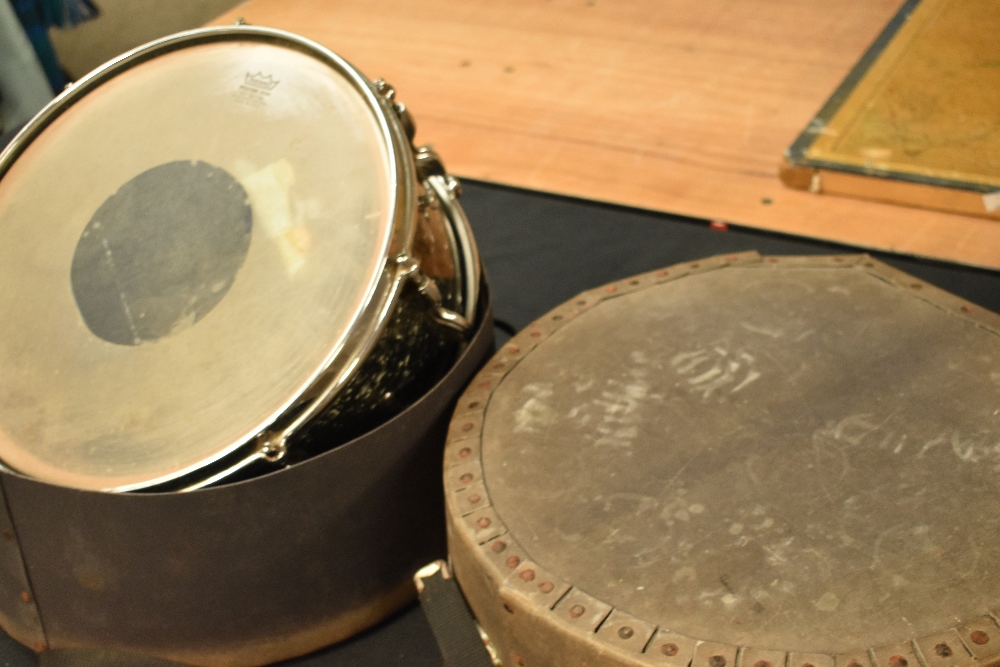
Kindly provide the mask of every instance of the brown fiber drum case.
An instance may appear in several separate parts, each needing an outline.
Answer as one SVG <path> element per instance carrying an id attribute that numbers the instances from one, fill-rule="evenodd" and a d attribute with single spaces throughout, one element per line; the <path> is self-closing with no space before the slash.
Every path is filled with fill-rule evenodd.
<path id="1" fill-rule="evenodd" d="M 505 345 L 470 384 L 453 417 L 444 460 L 449 543 L 454 575 L 504 665 L 528 667 L 638 665 L 687 667 L 952 667 L 996 664 L 1000 658 L 1000 582 L 1000 318 L 866 256 L 766 257 L 750 252 L 679 265 L 585 292 L 532 324 Z"/>
<path id="2" fill-rule="evenodd" d="M 448 417 L 458 393 L 492 348 L 491 314 L 468 221 L 457 201 L 460 189 L 431 149 L 414 145 L 414 121 L 389 84 L 373 81 L 323 46 L 286 32 L 244 25 L 178 34 L 134 50 L 84 77 L 39 113 L 0 156 L 0 627 L 33 650 L 88 652 L 94 664 L 152 658 L 198 665 L 260 665 L 303 654 L 367 629 L 414 598 L 412 575 L 419 565 L 444 552 L 443 501 L 438 472 Z"/>

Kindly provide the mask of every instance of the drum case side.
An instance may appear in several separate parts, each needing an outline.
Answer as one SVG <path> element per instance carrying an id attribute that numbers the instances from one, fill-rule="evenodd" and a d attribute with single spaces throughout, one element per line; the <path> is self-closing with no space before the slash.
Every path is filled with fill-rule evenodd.
<path id="1" fill-rule="evenodd" d="M 0 515 L 0 591 L 5 592 L 0 597 L 0 625 L 15 640 L 36 650 L 43 650 L 46 646 L 45 636 L 35 599 L 34 593 L 28 578 L 18 537 L 10 512 L 5 493 L 0 486 L 0 498 L 3 502 Z"/>
<path id="2" fill-rule="evenodd" d="M 368 628 L 413 599 L 412 572 L 444 552 L 443 500 L 437 474 L 448 410 L 467 381 L 492 350 L 492 313 L 484 290 L 476 333 L 456 365 L 432 390 L 398 416 L 356 440 L 284 470 L 242 482 L 187 493 L 112 494 L 59 487 L 7 472 L 0 472 L 20 548 L 34 595 L 25 601 L 17 581 L 3 582 L 0 623 L 19 640 L 38 638 L 38 626 L 6 619 L 5 608 L 37 609 L 44 628 L 44 643 L 32 642 L 36 649 L 96 649 L 155 657 L 195 665 L 260 665 L 305 654 Z"/>
<path id="3" fill-rule="evenodd" d="M 481 461 L 481 442 L 485 413 L 495 389 L 516 365 L 561 326 L 602 301 L 685 276 L 732 265 L 755 266 L 765 271 L 770 265 L 829 268 L 864 271 L 948 313 L 996 333 L 1000 331 L 1000 317 L 866 256 L 763 258 L 753 252 L 715 257 L 651 272 L 582 293 L 533 323 L 503 346 L 470 384 L 454 413 L 445 450 L 444 473 L 449 552 L 453 570 L 471 608 L 506 665 L 545 667 L 552 665 L 668 665 L 672 667 L 844 667 L 949 667 L 1000 664 L 1000 616 L 994 615 L 968 620 L 959 626 L 893 646 L 869 648 L 835 656 L 768 650 L 772 647 L 730 646 L 681 635 L 611 607 L 543 568 L 517 541 L 492 505 Z"/>

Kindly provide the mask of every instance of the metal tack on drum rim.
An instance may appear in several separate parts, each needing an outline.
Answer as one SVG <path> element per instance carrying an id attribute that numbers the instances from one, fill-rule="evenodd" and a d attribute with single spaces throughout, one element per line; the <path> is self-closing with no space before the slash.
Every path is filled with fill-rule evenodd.
<path id="1" fill-rule="evenodd" d="M 480 375 L 492 381 L 477 431 L 450 438 L 444 456 L 449 548 L 454 574 L 477 620 L 504 664 L 668 665 L 683 667 L 949 667 L 996 664 L 1000 657 L 1000 584 L 992 575 L 1000 566 L 999 423 L 996 402 L 1000 363 L 1000 317 L 866 256 L 763 257 L 744 252 L 682 264 L 588 291 L 552 312 L 583 308 L 572 318 L 544 316 L 506 344 L 527 351 L 498 376 L 488 363 Z M 477 486 L 504 534 L 486 541 L 466 516 L 459 470 L 477 470 Z M 558 600 L 543 598 L 531 587 L 541 571 L 548 580 L 565 583 Z M 518 545 L 514 568 L 504 561 L 507 545 Z"/>
<path id="2" fill-rule="evenodd" d="M 0 477 L 4 495 L 0 524 L 14 539 L 0 541 L 0 626 L 32 648 L 112 650 L 199 665 L 256 665 L 298 656 L 367 628 L 413 599 L 412 571 L 444 550 L 437 468 L 451 404 L 492 346 L 492 318 L 471 230 L 457 198 L 460 188 L 431 149 L 413 145 L 415 123 L 389 83 L 370 80 L 339 56 L 308 39 L 273 29 L 242 25 L 184 32 L 133 50 L 84 77 L 39 113 L 0 155 Z"/>

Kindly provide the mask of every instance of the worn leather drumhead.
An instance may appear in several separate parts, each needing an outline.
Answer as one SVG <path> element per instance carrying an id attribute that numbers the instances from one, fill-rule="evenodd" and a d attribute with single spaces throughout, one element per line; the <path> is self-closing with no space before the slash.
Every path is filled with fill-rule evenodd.
<path id="1" fill-rule="evenodd" d="M 535 323 L 505 346 L 467 392 L 453 421 L 446 470 L 454 566 L 474 609 L 516 664 L 638 664 L 622 658 L 586 662 L 584 649 L 650 664 L 777 667 L 874 665 L 878 667 L 933 666 L 968 664 L 1000 655 L 1000 628 L 988 614 L 1000 605 L 1000 346 L 999 318 L 865 257 L 761 259 L 751 254 L 679 266 L 588 292 Z"/>
<path id="2" fill-rule="evenodd" d="M 53 120 L 37 135 L 38 122 L 17 145 L 18 156 L 0 180 L 0 460 L 17 471 L 56 483 L 92 489 L 128 489 L 180 476 L 235 449 L 282 413 L 336 356 L 350 349 L 359 319 L 369 309 L 393 240 L 397 174 L 390 131 L 366 82 L 347 65 L 272 35 L 173 41 L 79 84 L 88 89 L 44 113 Z"/>

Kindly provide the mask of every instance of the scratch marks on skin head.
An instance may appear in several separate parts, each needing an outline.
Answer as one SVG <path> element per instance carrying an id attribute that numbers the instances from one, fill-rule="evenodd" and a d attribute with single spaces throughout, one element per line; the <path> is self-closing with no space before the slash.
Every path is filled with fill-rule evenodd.
<path id="1" fill-rule="evenodd" d="M 961 460 L 967 462 L 978 462 L 978 458 L 975 445 L 976 443 L 969 441 L 964 441 L 957 430 L 952 434 L 951 441 L 951 448 L 955 455 Z"/>
<path id="2" fill-rule="evenodd" d="M 840 460 L 841 466 L 839 478 L 844 479 L 850 470 L 849 449 L 863 445 L 875 447 L 879 449 L 889 449 L 895 454 L 900 454 L 907 447 L 908 435 L 899 431 L 885 428 L 895 415 L 894 411 L 883 419 L 879 419 L 872 413 L 862 413 L 850 415 L 836 422 L 829 422 L 813 432 L 811 439 L 817 464 L 822 464 L 823 460 L 834 458 Z"/>
<path id="3" fill-rule="evenodd" d="M 961 462 L 975 464 L 987 461 L 992 461 L 994 472 L 1000 472 L 1000 438 L 996 432 L 983 432 L 972 435 L 965 435 L 959 429 L 943 430 L 936 436 L 925 441 L 917 453 L 916 458 L 925 458 L 942 445 L 950 446 L 950 450 Z"/>
<path id="4" fill-rule="evenodd" d="M 702 399 L 707 399 L 717 392 L 733 394 L 743 390 L 761 377 L 761 373 L 754 368 L 756 358 L 745 352 L 732 352 L 720 347 L 712 347 L 676 354 L 669 363 L 678 374 L 685 377 L 691 392 L 701 395 Z"/>
<path id="5" fill-rule="evenodd" d="M 601 398 L 592 401 L 604 411 L 600 423 L 596 426 L 597 438 L 594 444 L 618 447 L 629 447 L 638 434 L 640 419 L 637 413 L 640 405 L 649 393 L 649 385 L 640 378 L 633 377 L 631 381 L 608 380 L 606 384 L 608 388 L 601 392 Z"/>
<path id="6" fill-rule="evenodd" d="M 729 580 L 728 575 L 723 575 L 718 578 L 726 593 L 719 599 L 725 606 L 731 606 L 740 600 L 740 596 Z M 757 591 L 752 591 L 747 597 L 752 609 L 757 613 L 761 613 L 765 611 L 764 607 L 761 603 L 759 598 L 765 598 L 769 596 L 766 591 L 759 590 Z"/>
<path id="7" fill-rule="evenodd" d="M 598 446 L 629 448 L 640 434 L 640 428 L 646 420 L 639 415 L 645 403 L 663 400 L 663 394 L 653 393 L 649 378 L 654 363 L 641 351 L 630 354 L 632 365 L 620 377 L 604 379 L 589 377 L 580 377 L 559 383 L 560 391 L 564 387 L 573 389 L 571 395 L 578 395 L 579 402 L 563 412 L 555 410 L 560 400 L 553 400 L 557 386 L 551 382 L 536 382 L 525 385 L 522 390 L 528 397 L 514 413 L 514 433 L 536 433 L 544 431 L 561 422 L 568 421 L 579 427 L 590 425 L 584 437 Z"/>
<path id="8" fill-rule="evenodd" d="M 612 510 L 614 505 L 619 502 L 623 502 L 627 504 L 633 504 L 635 508 L 631 514 L 635 516 L 639 516 L 648 511 L 657 507 L 659 503 L 657 499 L 651 496 L 633 493 L 614 493 L 603 498 L 604 502 L 604 511 L 608 512 Z"/>
<path id="9" fill-rule="evenodd" d="M 639 428 L 643 421 L 639 413 L 643 404 L 650 400 L 659 400 L 663 398 L 661 394 L 651 393 L 651 386 L 648 380 L 650 361 L 640 350 L 630 355 L 633 365 L 621 379 L 612 378 L 605 381 L 600 397 L 591 402 L 601 409 L 600 423 L 594 428 L 597 434 L 594 444 L 599 446 L 630 447 L 639 434 Z M 590 388 L 593 382 L 586 383 L 586 387 Z"/>
<path id="10" fill-rule="evenodd" d="M 748 322 L 740 322 L 739 326 L 748 332 L 758 334 L 776 340 L 785 337 L 786 332 L 782 329 L 752 324 Z M 795 344 L 803 341 L 816 333 L 816 329 L 808 329 L 797 334 L 793 333 L 791 339 Z"/>
<path id="11" fill-rule="evenodd" d="M 883 427 L 887 420 L 875 422 L 873 413 L 862 413 L 847 416 L 834 424 L 830 423 L 815 432 L 814 437 L 826 438 L 852 445 L 859 445 L 870 435 Z"/>
<path id="12" fill-rule="evenodd" d="M 995 464 L 1000 461 L 1000 442 L 990 443 L 989 441 L 997 436 L 993 434 L 979 434 L 978 436 L 964 437 L 957 429 L 951 433 L 950 444 L 953 452 L 962 462 L 975 463 L 992 458 Z"/>
<path id="13" fill-rule="evenodd" d="M 803 332 L 797 336 L 794 340 L 795 343 L 800 342 L 804 340 L 817 332 L 815 329 L 810 329 Z"/>
<path id="14" fill-rule="evenodd" d="M 917 455 L 917 458 L 922 458 L 930 451 L 938 445 L 946 442 L 946 438 L 942 435 L 939 436 L 927 441 L 920 450 Z"/>
<path id="15" fill-rule="evenodd" d="M 861 413 L 848 416 L 837 422 L 830 422 L 813 432 L 812 441 L 818 459 L 829 458 L 835 450 L 842 460 L 841 479 L 849 469 L 846 449 L 863 445 L 876 449 L 890 451 L 895 455 L 912 454 L 918 459 L 924 459 L 943 446 L 949 449 L 960 462 L 974 464 L 991 461 L 995 472 L 1000 472 L 1000 434 L 990 430 L 972 434 L 964 433 L 958 429 L 946 429 L 928 438 L 924 435 L 904 432 L 905 426 L 886 427 L 896 415 L 892 413 L 883 419 L 879 419 L 872 413 Z"/>
<path id="16" fill-rule="evenodd" d="M 524 386 L 522 390 L 529 394 L 529 398 L 514 413 L 515 420 L 514 433 L 533 433 L 542 431 L 547 429 L 558 421 L 558 415 L 547 401 L 553 394 L 553 383 L 531 383 Z"/>
<path id="17" fill-rule="evenodd" d="M 747 376 L 737 386 L 732 389 L 730 393 L 737 393 L 747 386 L 761 377 L 761 373 L 752 369 L 747 374 Z"/>
<path id="18" fill-rule="evenodd" d="M 753 325 L 747 322 L 741 322 L 739 326 L 749 332 L 755 333 L 776 339 L 780 338 L 784 335 L 784 331 L 780 329 L 775 329 L 762 326 Z"/>

